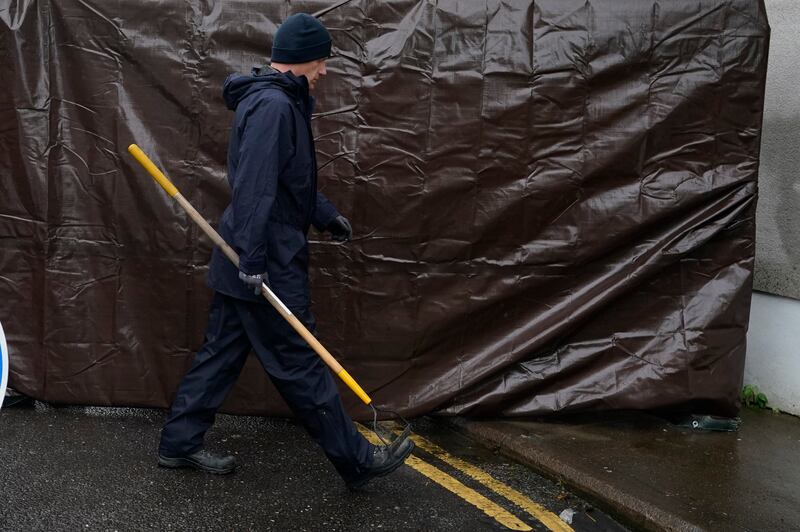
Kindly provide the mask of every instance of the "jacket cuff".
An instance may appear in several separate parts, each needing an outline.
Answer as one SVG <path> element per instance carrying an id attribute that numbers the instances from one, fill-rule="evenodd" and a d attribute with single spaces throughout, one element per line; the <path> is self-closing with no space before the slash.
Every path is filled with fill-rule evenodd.
<path id="1" fill-rule="evenodd" d="M 267 271 L 267 263 L 266 259 L 252 259 L 240 258 L 239 266 L 239 270 L 248 275 L 256 275 L 264 273 Z"/>
<path id="2" fill-rule="evenodd" d="M 334 209 L 330 209 L 330 210 L 323 213 L 318 219 L 314 221 L 314 226 L 317 230 L 321 232 L 326 231 L 331 224 L 340 214 L 339 212 Z"/>

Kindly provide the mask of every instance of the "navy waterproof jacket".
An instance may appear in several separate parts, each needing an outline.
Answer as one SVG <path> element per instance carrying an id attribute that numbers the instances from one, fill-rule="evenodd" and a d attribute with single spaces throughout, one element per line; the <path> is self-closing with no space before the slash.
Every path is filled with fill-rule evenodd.
<path id="1" fill-rule="evenodd" d="M 271 288 L 287 306 L 295 308 L 309 306 L 307 233 L 311 224 L 323 231 L 338 215 L 336 209 L 317 189 L 317 169 L 314 143 L 310 122 L 313 106 L 306 78 L 268 68 L 255 70 L 249 75 L 233 74 L 226 79 L 223 89 L 224 100 L 228 108 L 235 111 L 228 151 L 228 178 L 232 191 L 231 203 L 222 216 L 218 231 L 240 256 L 240 269 L 249 274 L 268 273 Z M 268 304 L 264 298 L 246 287 L 238 277 L 238 270 L 216 246 L 213 252 L 208 281 L 210 287 L 217 291 L 240 299 Z"/>

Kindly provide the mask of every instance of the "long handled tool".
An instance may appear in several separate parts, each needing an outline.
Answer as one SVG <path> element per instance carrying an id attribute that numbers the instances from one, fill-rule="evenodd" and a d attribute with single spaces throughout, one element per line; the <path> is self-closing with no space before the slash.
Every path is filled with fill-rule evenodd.
<path id="1" fill-rule="evenodd" d="M 411 424 L 396 412 L 375 407 L 370 397 L 363 389 L 330 353 L 298 319 L 274 293 L 266 283 L 262 283 L 261 293 L 279 313 L 312 348 L 338 377 L 359 397 L 364 404 L 370 406 L 373 412 L 373 430 L 384 444 L 396 446 L 410 435 L 411 429 Z M 239 264 L 239 256 L 182 195 L 174 185 L 136 144 L 131 144 L 128 148 L 129 153 L 146 169 L 153 178 L 187 213 L 238 268 Z M 402 421 L 404 428 L 399 436 L 393 436 L 393 431 L 386 429 L 379 429 L 378 419 L 380 411 Z"/>

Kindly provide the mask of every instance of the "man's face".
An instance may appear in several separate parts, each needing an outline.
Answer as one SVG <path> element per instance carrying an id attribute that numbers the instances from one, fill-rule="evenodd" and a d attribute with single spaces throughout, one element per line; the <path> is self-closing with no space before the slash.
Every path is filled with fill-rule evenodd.
<path id="1" fill-rule="evenodd" d="M 292 72 L 297 76 L 304 75 L 308 79 L 309 87 L 312 91 L 314 89 L 319 78 L 327 74 L 326 67 L 326 59 L 321 59 L 305 63 L 293 65 L 292 68 Z"/>

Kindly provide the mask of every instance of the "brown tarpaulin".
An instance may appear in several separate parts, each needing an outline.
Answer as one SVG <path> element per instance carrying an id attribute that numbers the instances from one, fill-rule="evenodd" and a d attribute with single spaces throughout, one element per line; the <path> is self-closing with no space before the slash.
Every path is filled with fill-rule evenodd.
<path id="1" fill-rule="evenodd" d="M 312 233 L 312 292 L 322 340 L 379 403 L 411 415 L 433 412 L 511 416 L 597 409 L 658 408 L 730 415 L 736 412 L 743 371 L 754 251 L 754 218 L 769 31 L 763 3 L 749 0 L 654 0 L 418 1 L 355 0 L 322 17 L 333 35 L 335 55 L 320 87 L 315 126 L 322 189 L 353 222 L 356 241 L 342 246 Z M 225 75 L 263 63 L 278 23 L 294 11 L 316 12 L 334 2 L 161 1 L 113 3 L 84 0 L 15 1 L 0 9 L 0 315 L 11 349 L 11 387 L 51 402 L 165 407 L 201 341 L 211 294 L 205 283 L 211 244 L 125 151 L 136 141 L 214 225 L 230 198 L 224 170 L 230 115 L 220 97 Z M 259 365 L 252 357 L 225 409 L 242 413 L 286 413 Z M 366 413 L 346 390 L 345 401 L 358 417 Z"/>

